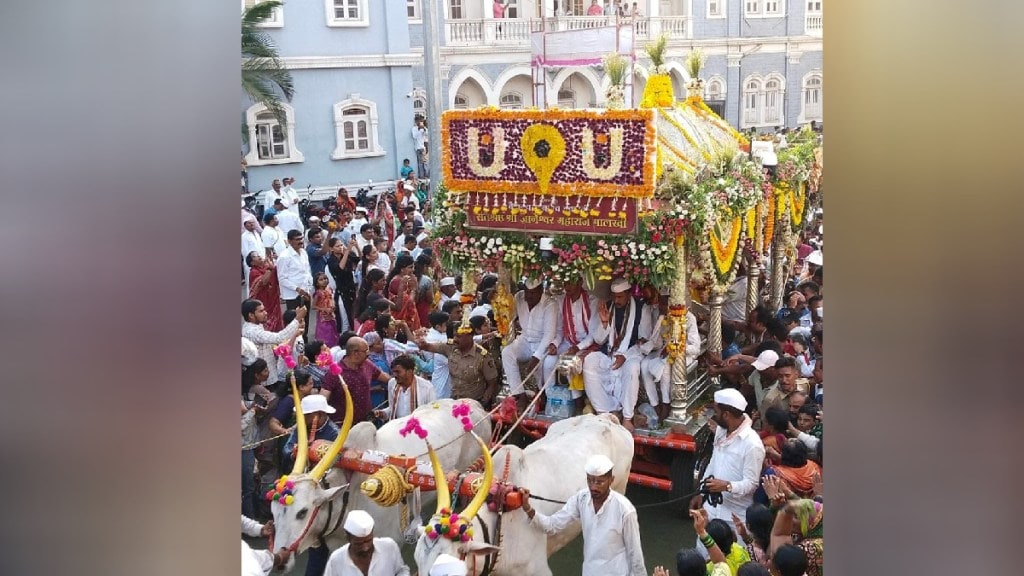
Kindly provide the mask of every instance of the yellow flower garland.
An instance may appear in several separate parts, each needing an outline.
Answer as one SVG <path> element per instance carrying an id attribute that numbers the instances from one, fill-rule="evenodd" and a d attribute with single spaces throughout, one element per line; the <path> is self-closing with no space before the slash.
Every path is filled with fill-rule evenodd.
<path id="1" fill-rule="evenodd" d="M 743 216 L 737 216 L 732 219 L 728 242 L 723 243 L 718 234 L 717 226 L 713 226 L 709 233 L 710 251 L 715 272 L 719 279 L 726 279 L 733 267 L 739 253 L 739 242 L 743 227 Z"/>
<path id="2" fill-rule="evenodd" d="M 803 223 L 804 214 L 806 205 L 806 199 L 807 181 L 801 181 L 795 190 L 789 186 L 789 200 L 792 207 L 791 216 L 791 221 L 795 231 L 799 231 Z"/>

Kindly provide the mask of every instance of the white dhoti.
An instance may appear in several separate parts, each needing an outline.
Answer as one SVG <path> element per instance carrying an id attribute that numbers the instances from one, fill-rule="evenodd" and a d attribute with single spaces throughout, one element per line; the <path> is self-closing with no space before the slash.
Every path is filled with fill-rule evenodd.
<path id="1" fill-rule="evenodd" d="M 667 358 L 662 358 L 659 351 L 648 355 L 641 360 L 641 369 L 640 373 L 644 388 L 651 405 L 655 407 L 661 403 L 670 404 L 671 371 Z M 659 400 L 659 391 L 661 395 Z"/>
<path id="2" fill-rule="evenodd" d="M 584 384 L 586 393 L 595 411 L 599 413 L 616 411 L 621 409 L 624 420 L 633 418 L 638 396 L 641 364 L 641 354 L 633 347 L 625 354 L 626 360 L 618 369 L 611 369 L 615 358 L 599 352 L 591 352 L 584 360 L 583 368 Z"/>
<path id="3" fill-rule="evenodd" d="M 503 348 L 501 354 L 502 364 L 512 396 L 524 393 L 524 387 L 518 363 L 526 361 L 533 357 L 537 351 L 540 342 L 532 342 L 520 335 L 513 340 L 509 345 Z"/>

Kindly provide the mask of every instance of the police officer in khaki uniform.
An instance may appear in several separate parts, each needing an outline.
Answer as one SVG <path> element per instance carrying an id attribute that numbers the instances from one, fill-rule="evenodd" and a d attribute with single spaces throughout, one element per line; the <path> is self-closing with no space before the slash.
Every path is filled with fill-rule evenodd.
<path id="1" fill-rule="evenodd" d="M 458 327 L 453 343 L 428 343 L 421 336 L 415 341 L 422 350 L 440 354 L 448 358 L 449 370 L 451 381 L 453 399 L 470 398 L 478 401 L 489 410 L 498 390 L 498 373 L 494 357 L 474 343 L 474 332 L 468 324 Z"/>

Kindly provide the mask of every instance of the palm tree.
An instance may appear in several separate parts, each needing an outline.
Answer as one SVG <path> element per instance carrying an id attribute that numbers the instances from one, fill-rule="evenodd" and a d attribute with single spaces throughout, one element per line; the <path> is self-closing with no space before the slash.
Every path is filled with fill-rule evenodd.
<path id="1" fill-rule="evenodd" d="M 275 9 L 283 5 L 281 1 L 272 0 L 256 3 L 243 12 L 241 22 L 242 87 L 253 103 L 261 103 L 273 114 L 283 129 L 286 125 L 286 115 L 281 103 L 281 97 L 290 102 L 294 94 L 294 88 L 291 74 L 279 61 L 276 47 L 268 34 L 258 27 L 259 24 L 271 18 Z"/>

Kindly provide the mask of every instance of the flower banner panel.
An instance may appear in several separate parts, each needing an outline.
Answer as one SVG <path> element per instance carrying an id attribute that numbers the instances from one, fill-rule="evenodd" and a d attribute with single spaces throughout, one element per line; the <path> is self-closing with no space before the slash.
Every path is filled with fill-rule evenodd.
<path id="1" fill-rule="evenodd" d="M 444 113 L 442 119 L 442 165 L 445 184 L 450 190 L 498 193 L 604 196 L 652 197 L 655 185 L 656 131 L 653 110 L 502 110 L 487 108 L 475 110 L 451 110 Z"/>
<path id="2" fill-rule="evenodd" d="M 546 198 L 541 202 L 526 206 L 514 203 L 510 194 L 507 202 L 501 199 L 505 196 L 473 192 L 468 194 L 465 206 L 467 217 L 465 226 L 471 229 L 570 234 L 613 235 L 631 234 L 636 231 L 638 218 L 636 200 L 627 198 L 593 197 L 573 196 Z"/>

